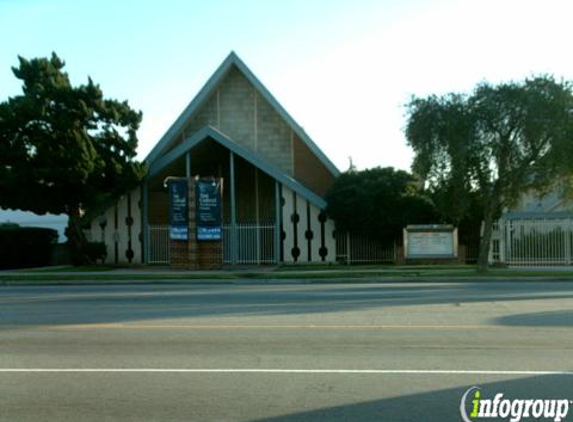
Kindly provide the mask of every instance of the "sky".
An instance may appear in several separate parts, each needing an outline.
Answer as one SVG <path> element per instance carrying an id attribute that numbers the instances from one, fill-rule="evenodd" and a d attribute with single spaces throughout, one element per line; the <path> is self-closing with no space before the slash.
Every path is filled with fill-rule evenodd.
<path id="1" fill-rule="evenodd" d="M 573 58 L 571 52 L 573 3 L 568 0 L 399 0 L 211 0 L 207 1 L 85 0 L 0 0 L 0 102 L 21 92 L 21 83 L 12 75 L 11 66 L 17 65 L 17 57 L 48 57 L 54 50 L 66 63 L 66 70 L 74 84 L 86 83 L 88 76 L 100 85 L 106 97 L 129 101 L 131 107 L 143 111 L 143 121 L 139 133 L 138 158 L 143 159 L 229 53 L 234 50 L 340 170 L 348 169 L 350 157 L 359 170 L 382 165 L 409 170 L 413 155 L 405 140 L 406 105 L 411 98 L 451 92 L 469 92 L 481 81 L 498 82 L 523 79 L 534 74 L 553 74 L 558 78 L 573 79 Z"/>

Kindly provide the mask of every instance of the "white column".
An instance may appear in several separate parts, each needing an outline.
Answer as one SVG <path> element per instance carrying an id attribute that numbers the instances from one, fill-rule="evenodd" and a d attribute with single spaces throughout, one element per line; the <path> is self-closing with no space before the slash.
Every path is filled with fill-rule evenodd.
<path id="1" fill-rule="evenodd" d="M 313 234 L 313 237 L 310 243 L 311 243 L 310 251 L 311 253 L 311 262 L 321 262 L 321 258 L 319 252 L 321 245 L 321 224 L 319 218 L 320 210 L 314 205 L 310 203 L 310 228 Z M 326 239 L 326 232 L 325 234 L 325 241 Z"/>
<path id="2" fill-rule="evenodd" d="M 294 260 L 292 256 L 292 249 L 294 246 L 294 241 L 293 224 L 291 220 L 291 217 L 294 211 L 293 192 L 289 189 L 284 186 L 282 188 L 282 196 L 285 200 L 285 205 L 282 209 L 282 218 L 283 228 L 285 232 L 285 238 L 283 242 L 284 252 L 284 262 L 293 262 Z"/>
<path id="3" fill-rule="evenodd" d="M 305 235 L 307 230 L 307 200 L 297 194 L 296 203 L 296 212 L 299 216 L 299 220 L 296 227 L 297 229 L 297 247 L 299 248 L 300 254 L 298 258 L 298 262 L 308 262 L 308 242 Z"/>

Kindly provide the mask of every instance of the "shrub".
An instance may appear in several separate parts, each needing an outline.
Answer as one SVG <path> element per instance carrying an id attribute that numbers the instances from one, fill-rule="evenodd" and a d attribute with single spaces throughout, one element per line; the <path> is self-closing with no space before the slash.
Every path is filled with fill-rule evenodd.
<path id="1" fill-rule="evenodd" d="M 56 230 L 46 228 L 30 227 L 21 227 L 15 224 L 4 224 L 0 226 L 0 268 L 17 268 L 46 266 L 51 264 L 52 255 L 53 249 L 58 239 L 58 234 Z"/>
<path id="2" fill-rule="evenodd" d="M 390 243 L 402 238 L 402 229 L 409 224 L 431 224 L 441 222 L 432 201 L 421 192 L 420 183 L 415 176 L 402 170 L 396 170 L 391 167 L 383 168 L 378 168 L 359 171 L 354 170 L 343 173 L 336 180 L 327 194 L 327 213 L 336 223 L 337 230 L 375 237 Z"/>
<path id="3" fill-rule="evenodd" d="M 84 247 L 83 252 L 90 261 L 95 263 L 99 261 L 103 263 L 107 255 L 107 250 L 106 245 L 102 242 L 87 242 Z"/>

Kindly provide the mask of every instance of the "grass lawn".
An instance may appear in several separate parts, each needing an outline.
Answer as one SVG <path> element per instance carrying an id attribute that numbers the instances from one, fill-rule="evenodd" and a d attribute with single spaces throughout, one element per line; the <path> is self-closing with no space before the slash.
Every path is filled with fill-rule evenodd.
<path id="1" fill-rule="evenodd" d="M 116 269 L 116 267 L 108 266 L 103 266 L 94 265 L 90 266 L 81 266 L 73 267 L 75 266 L 55 267 L 49 267 L 38 269 L 26 269 L 16 270 L 20 273 L 57 273 L 82 272 L 99 272 L 112 271 Z"/>
<path id="2" fill-rule="evenodd" d="M 256 270 L 233 269 L 222 271 L 194 271 L 172 270 L 168 267 L 147 269 L 143 267 L 132 268 L 131 271 L 117 272 L 115 267 L 101 266 L 45 268 L 40 270 L 22 270 L 9 274 L 0 274 L 0 282 L 4 283 L 57 281 L 68 282 L 88 280 L 106 282 L 133 280 L 152 281 L 197 281 L 213 283 L 230 282 L 244 279 L 251 280 L 296 280 L 324 282 L 353 282 L 423 280 L 427 279 L 449 281 L 473 280 L 496 281 L 504 278 L 519 280 L 546 278 L 553 278 L 563 281 L 573 281 L 573 269 L 553 269 L 549 268 L 533 269 L 491 268 L 487 274 L 478 274 L 474 265 L 363 265 L 357 266 L 335 265 L 282 265 L 272 269 L 264 268 L 260 271 Z M 119 268 L 125 270 L 129 268 Z"/>

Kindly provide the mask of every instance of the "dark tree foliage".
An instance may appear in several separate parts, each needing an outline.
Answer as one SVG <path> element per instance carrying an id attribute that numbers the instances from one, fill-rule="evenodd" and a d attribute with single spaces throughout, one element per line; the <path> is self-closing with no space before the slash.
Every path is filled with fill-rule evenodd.
<path id="1" fill-rule="evenodd" d="M 49 213 L 63 213 L 69 215 L 68 239 L 73 249 L 79 250 L 85 241 L 79 226 L 79 219 L 83 211 L 119 196 L 135 186 L 144 174 L 144 167 L 134 159 L 137 145 L 136 132 L 141 121 L 142 114 L 131 109 L 127 102 L 105 99 L 100 88 L 89 77 L 87 84 L 73 87 L 64 69 L 64 63 L 54 52 L 50 58 L 38 58 L 30 60 L 19 57 L 19 66 L 12 69 L 15 76 L 23 82 L 23 93 L 0 103 L 0 207 L 27 210 L 40 214 Z"/>
<path id="2" fill-rule="evenodd" d="M 376 168 L 360 171 L 349 171 L 340 175 L 328 193 L 326 198 L 328 203 L 327 214 L 336 221 L 337 230 L 367 233 L 391 241 L 398 239 L 407 224 L 436 223 L 437 214 L 432 202 L 426 197 L 419 193 L 417 180 L 409 173 L 389 167 L 387 168 Z"/>
<path id="3" fill-rule="evenodd" d="M 449 94 L 441 97 L 415 98 L 409 103 L 406 136 L 415 153 L 413 170 L 423 178 L 427 187 L 437 198 L 438 207 L 454 221 L 460 221 L 476 206 L 483 208 L 484 230 L 479 250 L 478 271 L 486 271 L 493 221 L 503 209 L 513 206 L 526 190 L 545 190 L 554 188 L 556 183 L 568 180 L 573 164 L 573 99 L 571 83 L 555 81 L 551 76 L 531 78 L 521 83 L 511 82 L 495 86 L 485 83 L 478 86 L 472 95 Z"/>

